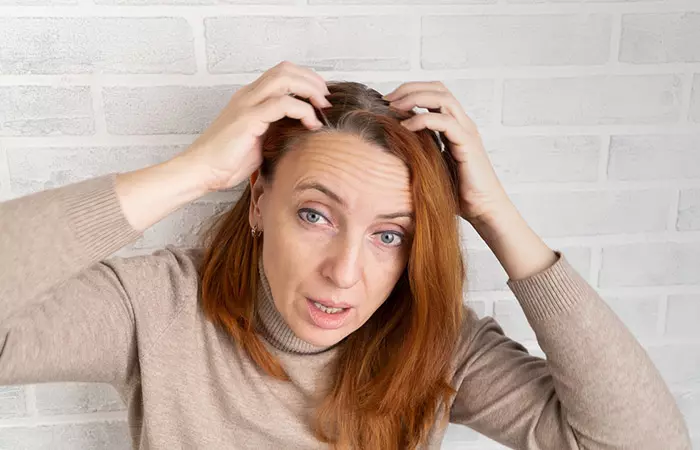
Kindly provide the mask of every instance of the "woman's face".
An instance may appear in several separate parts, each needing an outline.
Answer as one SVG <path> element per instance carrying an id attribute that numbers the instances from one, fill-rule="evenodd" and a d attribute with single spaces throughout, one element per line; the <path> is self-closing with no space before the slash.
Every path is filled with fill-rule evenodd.
<path id="1" fill-rule="evenodd" d="M 292 330 L 301 339 L 316 346 L 326 346 L 335 344 L 362 326 L 387 298 L 406 266 L 413 232 L 412 206 L 408 170 L 402 161 L 378 147 L 350 134 L 336 132 L 311 135 L 301 147 L 284 155 L 277 166 L 272 183 L 257 179 L 253 192 L 254 203 L 251 209 L 251 222 L 264 230 L 263 263 L 276 307 Z"/>

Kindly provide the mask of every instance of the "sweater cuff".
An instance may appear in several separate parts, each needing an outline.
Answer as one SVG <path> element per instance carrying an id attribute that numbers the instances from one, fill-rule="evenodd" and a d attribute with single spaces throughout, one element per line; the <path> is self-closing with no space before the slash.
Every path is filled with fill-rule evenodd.
<path id="1" fill-rule="evenodd" d="M 143 233 L 133 228 L 124 214 L 121 204 L 116 192 L 116 172 L 105 175 L 73 184 L 63 199 L 69 226 L 74 233 L 83 253 L 91 261 L 100 261 L 138 238 Z"/>
<path id="2" fill-rule="evenodd" d="M 569 311 L 575 307 L 578 303 L 594 294 L 590 285 L 570 264 L 564 255 L 559 251 L 555 250 L 558 259 L 552 266 L 527 278 L 519 280 L 508 280 L 507 284 L 521 305 L 527 317 L 531 320 L 541 320 L 550 318 Z"/>

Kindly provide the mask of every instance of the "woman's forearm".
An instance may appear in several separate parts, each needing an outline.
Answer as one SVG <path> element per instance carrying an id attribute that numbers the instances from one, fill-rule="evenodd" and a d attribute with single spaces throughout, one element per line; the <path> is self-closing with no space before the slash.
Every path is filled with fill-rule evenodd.
<path id="1" fill-rule="evenodd" d="M 540 272 L 556 263 L 556 255 L 530 227 L 519 213 L 514 205 L 509 203 L 504 206 L 491 216 L 480 221 L 474 225 L 476 231 L 482 237 L 504 268 L 510 279 L 515 280 L 523 279 Z"/>
<path id="2" fill-rule="evenodd" d="M 145 230 L 182 206 L 206 194 L 207 190 L 199 169 L 192 161 L 181 155 L 163 163 L 130 172 L 118 174 L 116 178 L 116 189 L 124 214 L 132 226 L 139 231 Z"/>

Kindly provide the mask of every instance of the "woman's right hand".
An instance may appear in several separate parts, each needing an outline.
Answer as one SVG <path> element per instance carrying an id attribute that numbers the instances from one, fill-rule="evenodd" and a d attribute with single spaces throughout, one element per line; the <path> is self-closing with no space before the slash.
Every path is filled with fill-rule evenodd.
<path id="1" fill-rule="evenodd" d="M 261 137 L 272 123 L 286 116 L 300 120 L 310 129 L 316 129 L 323 125 L 316 116 L 312 106 L 288 94 L 310 99 L 313 105 L 319 108 L 331 106 L 325 96 L 330 94 L 323 78 L 310 69 L 299 66 L 287 61 L 283 61 L 265 72 L 253 82 L 236 91 L 227 105 L 209 127 L 182 153 L 177 157 L 186 160 L 197 168 L 205 192 L 211 192 L 236 186 L 252 174 L 262 162 Z"/>

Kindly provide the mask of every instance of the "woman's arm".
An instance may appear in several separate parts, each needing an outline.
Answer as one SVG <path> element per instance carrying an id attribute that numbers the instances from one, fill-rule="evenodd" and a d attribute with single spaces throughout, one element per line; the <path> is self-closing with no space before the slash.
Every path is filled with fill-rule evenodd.
<path id="1" fill-rule="evenodd" d="M 179 157 L 167 162 L 126 174 L 111 174 L 62 187 L 43 191 L 9 201 L 0 203 L 0 314 L 0 323 L 26 306 L 35 297 L 136 240 L 144 230 L 187 202 L 202 194 L 190 167 Z"/>
<path id="2" fill-rule="evenodd" d="M 111 174 L 0 203 L 0 360 L 0 385 L 55 381 L 97 381 L 111 383 L 121 392 L 134 372 L 136 357 L 151 348 L 150 334 L 136 329 L 136 317 L 140 317 L 139 324 L 157 334 L 175 313 L 177 299 L 185 296 L 188 280 L 195 279 L 191 262 L 177 253 L 161 250 L 152 255 L 127 258 L 103 259 L 141 235 L 142 230 L 189 198 L 186 188 L 187 168 L 174 161 L 121 175 Z M 140 205 L 148 205 L 151 211 L 139 211 Z M 142 229 L 135 228 L 131 221 Z"/>
<path id="3" fill-rule="evenodd" d="M 540 272 L 552 266 L 557 259 L 556 255 L 528 225 L 511 202 L 507 201 L 493 213 L 472 222 L 473 227 L 486 243 L 497 258 L 511 280 L 520 280 Z"/>
<path id="4" fill-rule="evenodd" d="M 547 356 L 546 360 L 529 355 L 523 346 L 507 338 L 493 317 L 478 320 L 472 312 L 468 312 L 457 357 L 457 373 L 454 380 L 459 392 L 452 409 L 452 421 L 467 425 L 513 448 L 536 450 L 585 449 L 690 450 L 688 431 L 671 394 L 646 353 L 629 331 L 589 284 L 573 269 L 562 255 L 549 249 L 524 221 L 510 201 L 491 164 L 476 126 L 442 82 L 406 82 L 385 96 L 394 108 L 406 110 L 416 107 L 428 108 L 430 112 L 416 115 L 401 124 L 411 130 L 432 129 L 446 138 L 445 146 L 458 165 L 461 216 L 471 223 L 488 244 L 510 277 L 508 284 L 520 303 L 542 349 Z"/>
<path id="5" fill-rule="evenodd" d="M 520 303 L 546 357 L 542 359 L 529 354 L 523 346 L 505 336 L 499 324 L 491 316 L 479 320 L 471 311 L 465 326 L 465 345 L 460 350 L 456 381 L 458 392 L 451 411 L 451 421 L 466 425 L 510 447 L 537 450 L 584 449 L 689 450 L 691 446 L 687 427 L 671 393 L 645 351 L 625 326 L 597 293 L 573 268 L 562 254 L 549 249 L 512 207 L 478 229 L 509 275 L 508 285 Z"/>

